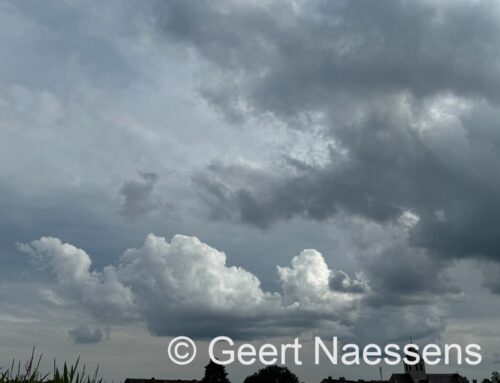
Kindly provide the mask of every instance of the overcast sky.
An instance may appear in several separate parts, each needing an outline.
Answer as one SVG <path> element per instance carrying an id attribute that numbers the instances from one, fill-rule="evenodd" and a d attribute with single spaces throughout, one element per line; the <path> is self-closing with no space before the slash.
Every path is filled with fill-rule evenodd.
<path id="1" fill-rule="evenodd" d="M 198 378 L 207 359 L 199 357 L 192 366 L 181 368 L 168 363 L 166 348 L 170 336 L 188 335 L 202 343 L 216 335 L 229 335 L 242 341 L 337 335 L 348 341 L 406 342 L 411 335 L 416 342 L 478 342 L 483 348 L 484 363 L 476 369 L 459 368 L 471 378 L 484 378 L 499 365 L 500 259 L 500 3 L 495 1 L 250 1 L 139 1 L 83 2 L 67 1 L 0 1 L 0 365 L 9 365 L 12 358 L 25 358 L 35 343 L 50 369 L 52 358 L 71 361 L 80 355 L 90 368 L 100 363 L 103 376 L 109 381 L 127 377 Z M 327 375 L 378 378 L 377 368 L 290 367 L 305 381 L 318 381 Z M 234 366 L 227 369 L 235 382 L 256 369 Z"/>

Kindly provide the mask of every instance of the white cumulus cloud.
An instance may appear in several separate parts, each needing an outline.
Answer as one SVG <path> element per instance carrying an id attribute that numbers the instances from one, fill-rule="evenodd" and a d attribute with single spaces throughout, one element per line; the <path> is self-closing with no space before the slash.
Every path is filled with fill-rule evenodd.
<path id="1" fill-rule="evenodd" d="M 270 292 L 264 291 L 258 278 L 243 268 L 227 265 L 225 254 L 193 237 L 177 235 L 169 242 L 165 238 L 149 234 L 142 247 L 129 249 L 119 258 L 117 265 L 108 265 L 100 271 L 93 269 L 90 255 L 72 245 L 63 243 L 57 238 L 43 237 L 28 244 L 18 244 L 19 249 L 35 257 L 53 273 L 61 297 L 77 304 L 100 320 L 115 322 L 126 320 L 144 322 L 152 333 L 158 335 L 169 335 L 181 333 L 201 337 L 210 336 L 224 329 L 227 334 L 243 337 L 256 336 L 314 328 L 319 322 L 328 323 L 332 326 L 352 321 L 356 313 L 362 294 L 333 289 L 331 285 L 331 278 L 339 273 L 330 269 L 321 254 L 315 250 L 305 250 L 299 255 L 293 258 L 290 267 L 277 267 L 281 292 Z"/>

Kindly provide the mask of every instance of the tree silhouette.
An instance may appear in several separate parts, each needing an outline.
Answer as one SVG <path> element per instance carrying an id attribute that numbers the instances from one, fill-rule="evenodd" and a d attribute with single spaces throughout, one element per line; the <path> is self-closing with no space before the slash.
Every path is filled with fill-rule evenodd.
<path id="1" fill-rule="evenodd" d="M 227 374 L 223 365 L 219 365 L 211 360 L 205 367 L 205 374 L 202 380 L 202 383 L 230 383 L 229 379 L 227 378 Z"/>
<path id="2" fill-rule="evenodd" d="M 299 383 L 298 377 L 294 374 L 287 368 L 274 365 L 268 366 L 262 369 L 250 376 L 245 379 L 244 383 Z"/>

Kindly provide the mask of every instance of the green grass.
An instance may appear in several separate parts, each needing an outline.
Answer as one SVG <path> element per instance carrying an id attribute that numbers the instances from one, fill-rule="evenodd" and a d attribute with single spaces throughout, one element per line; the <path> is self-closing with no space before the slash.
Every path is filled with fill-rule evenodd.
<path id="1" fill-rule="evenodd" d="M 0 383 L 103 383 L 102 378 L 98 378 L 98 371 L 99 367 L 97 367 L 93 374 L 87 374 L 85 370 L 85 366 L 79 367 L 79 357 L 74 364 L 69 366 L 65 362 L 61 371 L 57 366 L 55 360 L 52 375 L 40 371 L 41 354 L 38 358 L 35 355 L 35 349 L 33 348 L 31 356 L 24 365 L 19 362 L 12 361 L 10 368 L 5 370 L 0 367 Z"/>

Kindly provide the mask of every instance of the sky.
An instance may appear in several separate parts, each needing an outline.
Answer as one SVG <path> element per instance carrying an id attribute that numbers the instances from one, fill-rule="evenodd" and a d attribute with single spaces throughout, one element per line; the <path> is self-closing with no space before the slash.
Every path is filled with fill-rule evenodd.
<path id="1" fill-rule="evenodd" d="M 208 359 L 200 356 L 191 366 L 178 367 L 168 361 L 166 347 L 171 336 L 188 335 L 204 347 L 213 336 L 229 335 L 239 342 L 337 336 L 360 344 L 399 342 L 476 343 L 482 345 L 483 361 L 480 367 L 436 366 L 431 371 L 459 371 L 472 378 L 486 378 L 500 363 L 498 320 L 500 313 L 500 49 L 500 3 L 496 1 L 324 1 L 222 1 L 24 1 L 0 1 L 0 366 L 28 356 L 34 344 L 44 356 L 42 367 L 50 369 L 53 360 L 83 360 L 90 369 L 98 365 L 106 381 L 120 381 L 126 377 L 199 378 Z M 377 379 L 378 368 L 366 366 L 358 368 L 289 366 L 305 382 L 319 381 L 329 375 Z M 232 381 L 240 381 L 258 367 L 228 366 Z M 401 372 L 392 366 L 383 373 Z"/>

